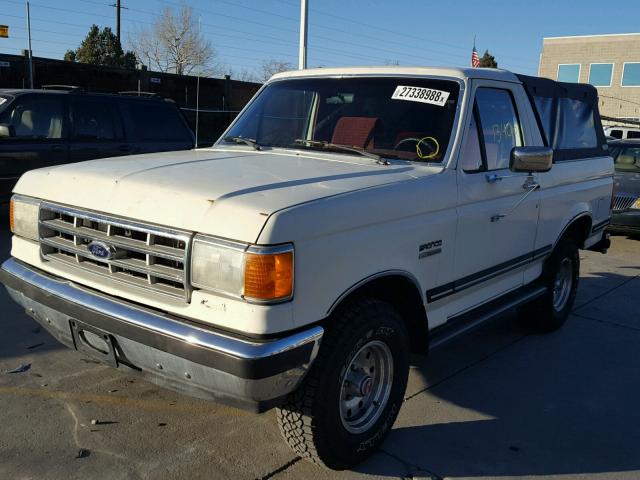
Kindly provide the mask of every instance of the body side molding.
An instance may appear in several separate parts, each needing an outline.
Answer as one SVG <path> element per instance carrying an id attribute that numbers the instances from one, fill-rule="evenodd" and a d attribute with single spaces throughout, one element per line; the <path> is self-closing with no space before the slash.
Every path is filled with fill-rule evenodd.
<path id="1" fill-rule="evenodd" d="M 526 265 L 549 254 L 552 250 L 552 244 L 546 246 L 497 265 L 429 290 L 426 293 L 428 302 L 433 302 L 481 283 L 508 272 L 512 270 Z"/>

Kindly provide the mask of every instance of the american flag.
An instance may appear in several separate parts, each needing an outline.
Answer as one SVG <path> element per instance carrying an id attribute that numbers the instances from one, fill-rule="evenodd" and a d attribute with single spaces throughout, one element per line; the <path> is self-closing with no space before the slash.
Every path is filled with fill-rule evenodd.
<path id="1" fill-rule="evenodd" d="M 474 68 L 478 68 L 480 64 L 480 61 L 478 53 L 476 49 L 475 42 L 474 43 L 474 44 L 471 56 L 471 66 Z"/>

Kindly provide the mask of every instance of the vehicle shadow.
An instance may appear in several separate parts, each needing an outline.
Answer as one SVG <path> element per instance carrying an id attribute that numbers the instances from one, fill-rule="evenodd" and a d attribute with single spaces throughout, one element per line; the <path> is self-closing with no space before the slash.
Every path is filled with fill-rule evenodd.
<path id="1" fill-rule="evenodd" d="M 13 302 L 6 291 L 4 286 L 0 284 L 0 360 L 16 357 L 21 357 L 35 355 L 41 355 L 45 352 L 65 348 L 34 320 L 29 317 L 20 306 Z M 0 213 L 0 263 L 10 256 L 10 234 L 7 227 L 8 217 L 4 208 Z"/>
<path id="2" fill-rule="evenodd" d="M 535 335 L 516 322 L 513 314 L 502 317 L 466 338 L 461 338 L 421 359 L 414 375 L 421 376 L 425 386 L 422 392 L 407 392 L 408 397 L 394 429 L 382 447 L 383 453 L 403 462 L 403 472 L 391 472 L 377 459 L 363 464 L 357 471 L 383 476 L 406 476 L 415 471 L 432 472 L 442 477 L 488 477 L 538 475 L 591 474 L 612 475 L 616 472 L 632 472 L 635 479 L 640 475 L 640 411 L 637 407 L 640 396 L 639 368 L 640 324 L 626 327 L 588 318 L 589 306 L 588 302 L 577 311 L 586 312 L 584 316 L 573 315 L 561 330 L 549 335 Z M 581 279 L 581 286 L 591 291 L 614 284 L 623 284 L 627 277 L 610 273 L 600 273 Z M 636 311 L 640 311 L 640 298 L 628 298 L 629 302 L 636 302 Z M 611 305 L 611 315 L 615 318 L 616 305 Z"/>

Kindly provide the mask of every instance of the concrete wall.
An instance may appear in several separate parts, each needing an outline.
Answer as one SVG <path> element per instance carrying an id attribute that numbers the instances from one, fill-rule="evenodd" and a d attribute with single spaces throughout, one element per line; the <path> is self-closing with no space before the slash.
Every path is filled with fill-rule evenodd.
<path id="1" fill-rule="evenodd" d="M 597 87 L 600 99 L 599 109 L 602 115 L 619 118 L 623 117 L 640 119 L 640 87 L 622 87 L 621 82 L 624 62 L 640 62 L 640 34 L 627 34 L 625 35 L 606 35 L 545 38 L 543 42 L 543 49 L 540 59 L 539 76 L 557 80 L 558 64 L 581 64 L 579 82 L 588 83 L 590 63 L 614 63 L 611 87 Z"/>

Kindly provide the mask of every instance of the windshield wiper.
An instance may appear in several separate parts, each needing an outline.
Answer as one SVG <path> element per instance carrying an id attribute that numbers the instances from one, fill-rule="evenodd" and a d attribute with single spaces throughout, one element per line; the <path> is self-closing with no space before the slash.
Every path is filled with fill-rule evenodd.
<path id="1" fill-rule="evenodd" d="M 247 138 L 238 136 L 229 136 L 223 138 L 223 141 L 231 143 L 244 144 L 250 146 L 256 150 L 261 150 L 261 145 L 254 139 Z"/>
<path id="2" fill-rule="evenodd" d="M 322 149 L 332 149 L 355 153 L 359 154 L 363 156 L 375 159 L 377 164 L 385 165 L 389 165 L 389 162 L 381 156 L 372 152 L 368 151 L 363 148 L 352 146 L 330 143 L 331 142 L 302 139 L 297 139 L 293 142 L 297 145 L 301 145 L 311 147 L 318 147 Z"/>

